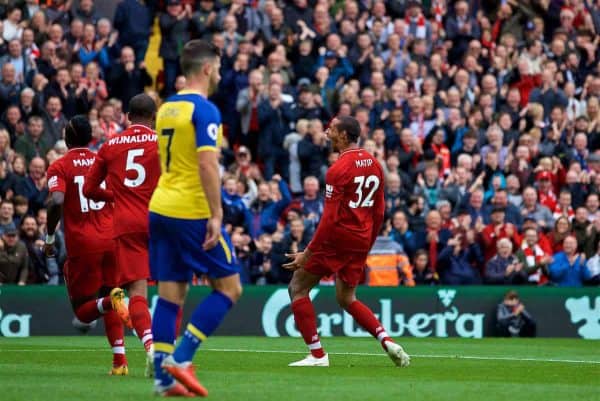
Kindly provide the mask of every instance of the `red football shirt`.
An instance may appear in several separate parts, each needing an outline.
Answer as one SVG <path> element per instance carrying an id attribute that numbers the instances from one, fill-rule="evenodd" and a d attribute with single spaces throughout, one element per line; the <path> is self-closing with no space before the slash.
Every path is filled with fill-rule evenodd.
<path id="1" fill-rule="evenodd" d="M 68 151 L 66 155 L 54 162 L 47 171 L 49 192 L 64 192 L 63 223 L 68 256 L 76 256 L 105 251 L 113 249 L 113 208 L 110 203 L 100 202 L 95 202 L 86 198 L 83 194 L 83 189 L 86 174 L 94 162 L 96 155 L 86 148 L 75 148 Z"/>
<path id="2" fill-rule="evenodd" d="M 322 248 L 333 248 L 339 251 L 360 252 L 369 252 L 383 222 L 385 210 L 384 191 L 384 174 L 379 162 L 362 148 L 348 150 L 342 153 L 339 158 L 329 169 L 326 176 L 326 189 L 323 215 L 316 232 L 308 248 L 312 251 Z"/>
<path id="3" fill-rule="evenodd" d="M 84 190 L 85 195 L 97 200 L 105 200 L 99 184 L 105 179 L 110 193 L 114 196 L 115 207 L 114 218 L 114 233 L 115 237 L 128 233 L 143 232 L 148 232 L 148 205 L 160 176 L 160 162 L 158 154 L 157 135 L 149 128 L 142 125 L 132 125 L 126 130 L 108 140 L 101 148 L 98 153 L 94 164 L 87 175 Z"/>

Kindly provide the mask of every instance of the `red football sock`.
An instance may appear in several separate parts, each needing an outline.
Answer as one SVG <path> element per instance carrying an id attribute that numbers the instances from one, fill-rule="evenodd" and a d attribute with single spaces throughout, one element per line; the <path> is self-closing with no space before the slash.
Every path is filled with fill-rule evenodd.
<path id="1" fill-rule="evenodd" d="M 150 347 L 153 343 L 153 339 L 151 329 L 151 319 L 146 298 L 142 296 L 134 296 L 130 298 L 128 307 L 131 320 L 134 328 L 138 336 L 142 342 L 146 351 L 149 351 Z"/>
<path id="2" fill-rule="evenodd" d="M 123 324 L 117 313 L 111 310 L 104 314 L 104 318 L 105 332 L 113 353 L 113 366 L 117 367 L 118 366 L 127 365 L 127 361 L 125 355 L 124 332 Z"/>
<path id="3" fill-rule="evenodd" d="M 175 341 L 176 341 L 180 332 L 181 327 L 182 323 L 183 315 L 183 309 L 184 308 L 180 307 L 177 314 L 176 320 L 175 337 Z"/>
<path id="4" fill-rule="evenodd" d="M 387 348 L 384 343 L 387 341 L 393 342 L 379 321 L 375 316 L 370 308 L 358 300 L 353 302 L 347 307 L 346 311 L 353 316 L 357 323 L 361 326 L 380 342 L 383 348 L 387 351 Z"/>
<path id="5" fill-rule="evenodd" d="M 293 302 L 291 306 L 294 316 L 296 325 L 309 349 L 312 355 L 317 358 L 324 357 L 325 353 L 321 345 L 317 331 L 316 320 L 316 316 L 313 305 L 309 297 L 303 297 Z"/>
<path id="6" fill-rule="evenodd" d="M 103 311 L 99 311 L 98 304 L 102 304 L 103 299 L 99 299 L 97 300 L 91 300 L 84 303 L 77 307 L 74 312 L 77 318 L 82 322 L 86 323 L 90 323 L 95 320 L 102 316 Z M 110 305 L 110 299 L 109 302 Z"/>

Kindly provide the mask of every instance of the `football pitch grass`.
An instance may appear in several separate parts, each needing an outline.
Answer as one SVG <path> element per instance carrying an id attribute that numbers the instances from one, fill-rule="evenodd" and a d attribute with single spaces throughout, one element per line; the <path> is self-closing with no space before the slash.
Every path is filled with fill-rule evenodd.
<path id="1" fill-rule="evenodd" d="M 600 342 L 571 339 L 401 339 L 401 343 L 412 357 L 411 367 L 397 369 L 382 352 L 377 342 L 369 338 L 324 338 L 323 343 L 330 355 L 330 368 L 289 368 L 287 364 L 307 354 L 302 340 L 297 338 L 215 337 L 204 343 L 195 358 L 199 378 L 209 391 L 209 399 L 226 401 L 233 400 L 315 401 L 322 400 L 350 401 L 381 400 L 407 401 L 414 400 L 441 400 L 480 401 L 507 400 L 548 401 L 552 400 L 587 401 L 600 400 Z M 143 377 L 145 356 L 137 339 L 129 336 L 127 340 L 130 375 L 126 377 L 111 377 L 106 375 L 112 358 L 105 339 L 101 337 L 69 337 L 36 337 L 24 339 L 0 338 L 0 399 L 4 401 L 23 400 L 63 401 L 67 400 L 130 401 L 152 399 L 152 380 Z"/>

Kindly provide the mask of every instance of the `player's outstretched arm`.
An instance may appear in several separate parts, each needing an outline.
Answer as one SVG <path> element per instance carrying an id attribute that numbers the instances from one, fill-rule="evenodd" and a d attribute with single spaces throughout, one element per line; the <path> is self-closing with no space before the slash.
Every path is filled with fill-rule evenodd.
<path id="1" fill-rule="evenodd" d="M 207 224 L 207 233 L 203 247 L 206 250 L 210 249 L 217 245 L 221 232 L 221 228 L 223 215 L 221 201 L 221 186 L 219 172 L 219 166 L 217 157 L 218 153 L 213 150 L 200 150 L 197 155 L 199 172 L 202 186 L 210 208 L 211 216 Z"/>
<path id="2" fill-rule="evenodd" d="M 102 183 L 105 179 L 107 174 L 106 164 L 99 153 L 97 156 L 95 161 L 87 173 L 83 188 L 83 193 L 86 198 L 99 202 L 100 201 L 110 202 L 114 201 L 114 195 L 112 191 L 102 188 Z"/>

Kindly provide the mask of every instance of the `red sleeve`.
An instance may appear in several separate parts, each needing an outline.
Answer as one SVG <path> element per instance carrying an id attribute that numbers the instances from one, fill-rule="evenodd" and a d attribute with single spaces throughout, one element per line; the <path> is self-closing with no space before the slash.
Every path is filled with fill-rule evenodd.
<path id="1" fill-rule="evenodd" d="M 85 197 L 95 201 L 105 201 L 110 202 L 114 201 L 114 195 L 112 191 L 103 189 L 100 184 L 105 180 L 107 172 L 106 169 L 106 164 L 102 155 L 103 146 L 96 156 L 95 161 L 86 176 L 83 188 L 83 193 Z"/>
<path id="2" fill-rule="evenodd" d="M 334 173 L 331 169 L 326 178 L 326 188 L 323 214 L 316 231 L 312 239 L 307 248 L 313 251 L 323 245 L 326 241 L 331 228 L 335 225 L 335 218 L 338 214 L 338 209 L 343 199 L 343 188 L 344 190 L 343 176 Z"/>
<path id="3" fill-rule="evenodd" d="M 62 171 L 63 170 L 59 168 L 59 164 L 55 162 L 55 163 L 51 165 L 48 169 L 47 173 L 48 181 L 48 187 L 50 193 L 59 192 L 65 193 L 67 184 L 64 175 Z"/>
<path id="4" fill-rule="evenodd" d="M 494 244 L 494 240 L 492 236 L 494 232 L 494 228 L 492 225 L 488 225 L 482 230 L 481 234 L 483 243 L 486 248 L 493 245 Z"/>

